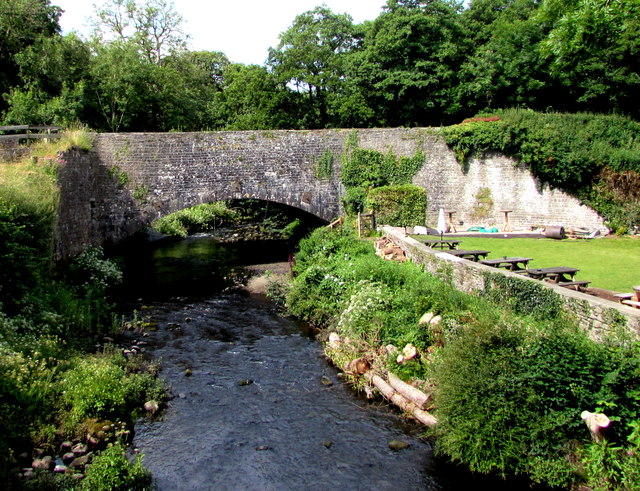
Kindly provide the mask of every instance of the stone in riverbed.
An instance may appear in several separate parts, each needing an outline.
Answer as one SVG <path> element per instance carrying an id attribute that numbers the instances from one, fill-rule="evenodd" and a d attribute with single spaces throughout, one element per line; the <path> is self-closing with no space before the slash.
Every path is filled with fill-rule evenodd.
<path id="1" fill-rule="evenodd" d="M 45 457 L 33 459 L 32 466 L 33 469 L 50 470 L 54 467 L 55 463 L 52 456 L 43 456 Z"/>
<path id="2" fill-rule="evenodd" d="M 86 454 L 88 450 L 88 446 L 86 444 L 80 443 L 75 444 L 72 449 L 73 454 L 77 457 Z"/>
<path id="3" fill-rule="evenodd" d="M 152 414 L 156 413 L 158 411 L 159 407 L 159 406 L 158 402 L 154 400 L 151 400 L 144 403 L 144 409 L 148 412 Z"/>
<path id="4" fill-rule="evenodd" d="M 72 452 L 66 452 L 68 453 L 64 453 L 62 457 L 63 462 L 65 465 L 69 465 L 76 457 L 74 453 Z"/>
<path id="5" fill-rule="evenodd" d="M 88 454 L 78 457 L 71 462 L 68 467 L 71 468 L 83 467 L 90 462 L 91 459 L 93 454 L 92 453 L 88 453 Z"/>
<path id="6" fill-rule="evenodd" d="M 393 440 L 388 443 L 389 448 L 396 451 L 402 450 L 407 448 L 411 445 L 410 444 L 406 442 L 397 440 Z"/>

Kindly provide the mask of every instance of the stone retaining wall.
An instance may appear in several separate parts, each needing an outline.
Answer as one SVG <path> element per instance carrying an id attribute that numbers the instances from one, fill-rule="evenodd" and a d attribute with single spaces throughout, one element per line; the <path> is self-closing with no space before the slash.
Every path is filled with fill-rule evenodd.
<path id="1" fill-rule="evenodd" d="M 413 262 L 424 265 L 425 270 L 453 284 L 458 289 L 474 295 L 492 285 L 492 279 L 497 275 L 506 276 L 518 282 L 532 282 L 557 294 L 562 304 L 562 308 L 577 320 L 580 326 L 587 331 L 592 339 L 599 341 L 606 339 L 611 335 L 627 332 L 635 338 L 640 338 L 640 311 L 624 305 L 530 278 L 501 269 L 491 267 L 456 257 L 445 252 L 432 250 L 411 237 L 407 237 L 402 230 L 391 227 L 384 227 L 384 232 L 396 242 Z"/>

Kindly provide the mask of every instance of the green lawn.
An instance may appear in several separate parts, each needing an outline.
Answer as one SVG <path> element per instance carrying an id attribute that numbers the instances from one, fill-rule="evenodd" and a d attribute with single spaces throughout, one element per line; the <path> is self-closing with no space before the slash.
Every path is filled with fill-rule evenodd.
<path id="1" fill-rule="evenodd" d="M 461 237 L 460 249 L 482 249 L 491 251 L 487 258 L 498 258 L 502 256 L 518 256 L 534 258 L 528 265 L 533 268 L 563 266 L 579 268 L 576 279 L 592 281 L 590 286 L 621 292 L 631 292 L 634 285 L 640 285 L 640 239 L 627 237 L 611 237 L 589 240 L 522 239 L 473 238 Z"/>

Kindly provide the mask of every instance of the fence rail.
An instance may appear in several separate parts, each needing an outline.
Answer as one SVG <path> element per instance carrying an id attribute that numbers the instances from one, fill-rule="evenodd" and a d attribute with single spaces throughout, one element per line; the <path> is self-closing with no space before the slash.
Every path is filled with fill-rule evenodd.
<path id="1" fill-rule="evenodd" d="M 13 125 L 11 126 L 0 126 L 0 133 L 11 132 L 22 132 L 24 133 L 6 134 L 0 134 L 0 140 L 13 140 L 53 138 L 59 138 L 62 127 L 56 126 L 21 125 Z"/>

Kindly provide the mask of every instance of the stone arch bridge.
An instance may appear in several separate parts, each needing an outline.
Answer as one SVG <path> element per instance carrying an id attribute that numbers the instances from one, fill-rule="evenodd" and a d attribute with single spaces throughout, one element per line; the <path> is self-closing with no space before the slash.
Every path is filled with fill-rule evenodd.
<path id="1" fill-rule="evenodd" d="M 520 168 L 511 160 L 499 155 L 482 155 L 470 162 L 469 168 L 465 173 L 435 128 L 396 128 L 388 129 L 298 131 L 294 130 L 229 132 L 96 134 L 92 151 L 71 150 L 63 155 L 59 171 L 60 201 L 55 250 L 57 259 L 72 257 L 91 245 L 108 245 L 118 243 L 158 218 L 190 206 L 225 199 L 251 198 L 272 201 L 296 207 L 329 221 L 341 213 L 340 198 L 345 191 L 341 183 L 341 159 L 347 139 L 356 131 L 359 147 L 410 156 L 419 148 L 425 155 L 424 166 L 414 178 L 414 183 L 427 189 L 429 204 L 428 216 L 433 218 L 440 207 L 457 210 L 455 217 L 469 226 L 501 224 L 502 218 L 498 210 L 511 209 L 511 225 L 522 228 L 538 225 L 576 225 L 603 228 L 602 219 L 594 212 L 563 193 L 541 185 L 524 169 Z M 333 158 L 331 177 L 318 177 L 317 166 L 330 152 Z M 480 189 L 491 196 L 492 206 L 487 214 L 486 202 L 481 209 L 476 202 Z M 486 211 L 484 217 L 473 216 L 475 208 Z"/>

